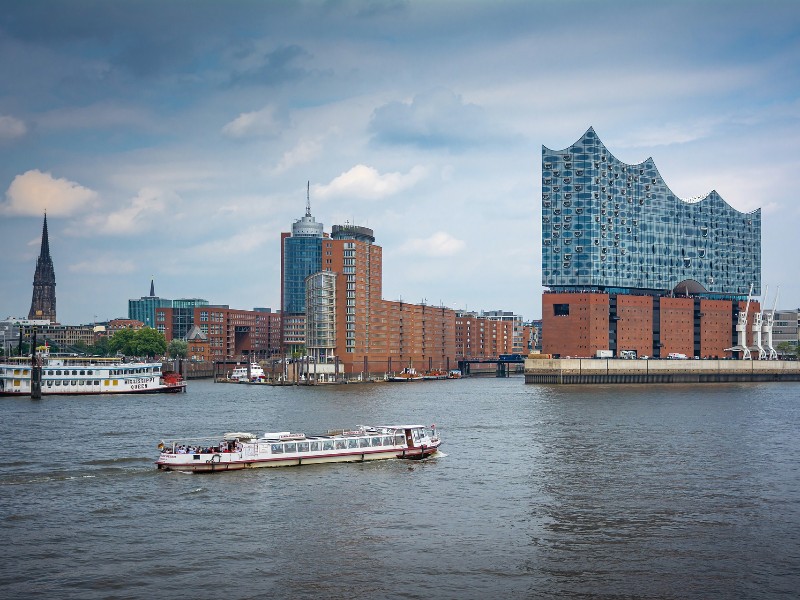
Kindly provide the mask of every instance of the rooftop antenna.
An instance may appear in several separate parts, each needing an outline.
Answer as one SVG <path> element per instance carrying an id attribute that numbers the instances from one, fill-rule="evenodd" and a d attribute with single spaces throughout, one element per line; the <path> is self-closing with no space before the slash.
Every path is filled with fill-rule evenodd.
<path id="1" fill-rule="evenodd" d="M 307 196 L 306 213 L 306 217 L 310 217 L 311 215 L 310 200 L 310 181 L 311 180 L 307 181 Z"/>

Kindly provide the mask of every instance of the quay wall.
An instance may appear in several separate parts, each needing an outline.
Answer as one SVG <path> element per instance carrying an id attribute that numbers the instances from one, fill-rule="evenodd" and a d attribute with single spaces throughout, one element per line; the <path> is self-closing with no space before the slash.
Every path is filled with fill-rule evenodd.
<path id="1" fill-rule="evenodd" d="M 693 360 L 604 359 L 587 358 L 583 359 L 525 359 L 525 383 L 569 384 L 616 383 L 711 383 L 734 382 L 800 381 L 800 361 Z"/>

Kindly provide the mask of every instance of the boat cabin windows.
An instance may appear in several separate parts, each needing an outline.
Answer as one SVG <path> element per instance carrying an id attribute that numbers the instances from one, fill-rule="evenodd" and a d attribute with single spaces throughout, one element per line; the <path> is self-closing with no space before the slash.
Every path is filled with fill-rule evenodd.
<path id="1" fill-rule="evenodd" d="M 271 450 L 272 454 L 284 453 L 284 448 L 283 444 L 277 443 L 279 444 L 272 444 L 271 446 Z"/>
<path id="2" fill-rule="evenodd" d="M 309 443 L 307 442 L 301 442 L 297 443 L 297 451 L 300 452 L 308 452 L 309 450 Z"/>
<path id="3" fill-rule="evenodd" d="M 347 445 L 348 449 L 352 449 L 360 447 L 359 446 L 359 440 L 356 438 L 351 438 L 347 440 Z"/>
<path id="4" fill-rule="evenodd" d="M 370 447 L 370 439 L 368 438 L 360 438 L 359 441 L 359 446 L 363 448 L 366 447 Z"/>
<path id="5" fill-rule="evenodd" d="M 322 449 L 325 450 L 333 450 L 334 448 L 334 441 L 332 440 L 326 440 L 322 442 Z"/>
<path id="6" fill-rule="evenodd" d="M 285 443 L 284 446 L 284 452 L 287 453 L 292 453 L 297 452 L 297 444 L 295 443 Z"/>

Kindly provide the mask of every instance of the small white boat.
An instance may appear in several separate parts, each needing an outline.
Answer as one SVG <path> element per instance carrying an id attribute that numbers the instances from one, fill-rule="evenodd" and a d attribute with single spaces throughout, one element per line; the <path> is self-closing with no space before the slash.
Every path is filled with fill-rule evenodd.
<path id="1" fill-rule="evenodd" d="M 423 375 L 419 373 L 412 367 L 406 367 L 401 372 L 387 377 L 387 380 L 391 382 L 400 382 L 419 381 L 423 380 Z"/>
<path id="2" fill-rule="evenodd" d="M 216 438 L 162 440 L 159 444 L 160 455 L 156 463 L 158 469 L 204 473 L 250 468 L 292 466 L 313 464 L 395 459 L 420 459 L 428 457 L 438 452 L 441 442 L 433 424 L 430 428 L 420 425 L 398 425 L 394 426 L 360 426 L 356 429 L 331 431 L 323 435 L 306 436 L 302 433 L 280 432 L 266 433 L 261 437 L 248 433 L 228 433 Z"/>
<path id="3" fill-rule="evenodd" d="M 236 366 L 228 375 L 228 379 L 231 380 L 241 382 L 260 382 L 265 380 L 265 373 L 262 367 L 256 363 L 250 363 L 250 369 L 249 380 L 248 377 L 248 370 L 247 366 Z"/>

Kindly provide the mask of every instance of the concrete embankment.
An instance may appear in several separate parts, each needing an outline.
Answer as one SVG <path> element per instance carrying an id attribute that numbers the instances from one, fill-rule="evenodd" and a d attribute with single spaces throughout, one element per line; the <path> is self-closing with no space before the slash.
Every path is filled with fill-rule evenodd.
<path id="1" fill-rule="evenodd" d="M 692 360 L 588 359 L 526 359 L 525 364 L 525 383 L 566 384 L 637 383 L 712 383 L 735 382 L 800 381 L 800 361 Z"/>

